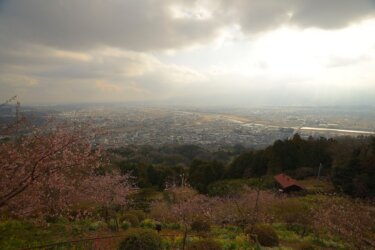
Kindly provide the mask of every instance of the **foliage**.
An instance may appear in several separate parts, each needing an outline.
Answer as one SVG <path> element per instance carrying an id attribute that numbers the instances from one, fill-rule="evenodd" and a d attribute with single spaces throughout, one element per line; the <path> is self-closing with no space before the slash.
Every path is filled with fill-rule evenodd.
<path id="1" fill-rule="evenodd" d="M 224 174 L 224 167 L 220 162 L 214 161 L 210 162 L 198 160 L 194 160 L 191 165 L 189 169 L 189 180 L 191 185 L 200 192 L 203 193 L 207 193 L 207 188 L 209 184 L 213 182 L 222 178 Z"/>
<path id="2" fill-rule="evenodd" d="M 48 241 L 51 237 L 52 232 L 48 231 L 41 232 L 37 230 L 34 224 L 30 222 L 23 221 L 16 221 L 0 221 L 0 249 L 16 249 L 24 247 L 26 244 L 33 245 L 38 244 L 38 241 L 43 242 Z"/>
<path id="3" fill-rule="evenodd" d="M 245 233 L 246 233 L 255 239 L 256 241 L 257 242 L 263 246 L 273 247 L 274 246 L 278 246 L 279 244 L 279 240 L 278 236 L 276 232 L 273 228 L 272 226 L 265 224 L 257 224 L 252 227 L 245 229 Z"/>
<path id="4" fill-rule="evenodd" d="M 133 250 L 137 249 L 142 250 L 158 250 L 162 249 L 162 242 L 161 238 L 155 231 L 144 229 L 130 229 L 124 239 L 121 243 L 119 247 L 120 250 Z"/>
<path id="5" fill-rule="evenodd" d="M 187 240 L 187 235 L 190 229 L 190 226 L 195 219 L 199 216 L 209 216 L 211 204 L 210 203 L 210 199 L 202 195 L 197 194 L 197 192 L 189 187 L 190 186 L 184 185 L 186 186 L 175 187 L 177 186 L 170 187 L 166 192 L 166 198 L 169 204 L 171 214 L 175 217 L 175 221 L 178 221 L 181 225 L 183 230 L 183 234 L 182 247 L 184 250 Z"/>
<path id="6" fill-rule="evenodd" d="M 156 223 L 154 220 L 150 219 L 147 219 L 143 220 L 140 224 L 140 225 L 142 228 L 151 229 L 155 229 Z"/>
<path id="7" fill-rule="evenodd" d="M 375 237 L 374 239 L 375 231 L 375 212 L 372 203 L 372 206 L 363 202 L 355 201 L 349 199 L 337 197 L 331 197 L 328 199 L 322 200 L 320 204 L 315 207 L 313 222 L 315 227 L 319 233 L 326 235 L 327 231 L 333 235 L 338 235 L 354 248 L 357 249 L 375 248 Z"/>
<path id="8" fill-rule="evenodd" d="M 89 228 L 90 231 L 95 231 L 99 229 L 102 225 L 101 221 L 98 221 L 90 223 Z"/>
<path id="9" fill-rule="evenodd" d="M 155 200 L 159 200 L 162 196 L 161 192 L 158 191 L 153 188 L 143 188 L 130 195 L 129 198 L 132 201 L 130 205 L 133 209 L 136 209 L 144 211 L 149 211 L 151 205 Z M 139 215 L 136 216 L 139 217 Z"/>
<path id="10" fill-rule="evenodd" d="M 35 127 L 25 122 L 25 124 L 19 124 L 18 128 L 22 127 L 23 134 L 14 130 L 12 139 L 0 144 L 0 201 L 0 209 L 9 211 L 12 215 L 23 216 L 48 214 L 52 216 L 60 214 L 75 204 L 86 201 L 90 201 L 105 205 L 113 204 L 123 205 L 127 203 L 126 196 L 130 193 L 131 187 L 128 177 L 119 175 L 116 171 L 106 171 L 102 174 L 98 174 L 98 169 L 108 168 L 106 157 L 99 148 L 93 148 L 91 141 L 95 139 L 92 135 L 95 131 L 90 130 L 87 126 L 75 126 L 63 123 L 48 123 L 42 127 Z"/>
<path id="11" fill-rule="evenodd" d="M 191 224 L 191 228 L 193 231 L 200 232 L 209 232 L 211 227 L 211 223 L 210 222 L 207 218 L 198 217 L 196 218 L 195 218 Z"/>
<path id="12" fill-rule="evenodd" d="M 266 176 L 265 177 L 259 178 L 237 179 L 231 179 L 221 180 L 211 183 L 208 187 L 208 195 L 213 196 L 218 196 L 222 197 L 229 196 L 235 196 L 244 192 L 247 186 L 248 187 L 263 189 L 271 189 L 274 185 L 274 179 Z"/>
<path id="13" fill-rule="evenodd" d="M 119 227 L 119 223 L 117 219 L 112 218 L 112 219 L 109 220 L 108 225 L 109 229 L 111 229 L 113 231 L 118 231 Z"/>
<path id="14" fill-rule="evenodd" d="M 141 221 L 142 221 L 146 219 L 146 213 L 144 211 L 140 210 L 130 210 L 126 213 L 135 214 L 133 215 L 137 216 L 138 220 Z"/>
<path id="15" fill-rule="evenodd" d="M 4 250 L 19 249 L 57 242 L 65 241 L 74 236 L 80 236 L 91 231 L 90 225 L 94 222 L 88 221 L 77 221 L 71 222 L 67 220 L 59 220 L 55 223 L 48 224 L 39 220 L 27 220 L 16 220 L 0 221 L 0 249 Z"/>
<path id="16" fill-rule="evenodd" d="M 125 220 L 121 222 L 121 227 L 123 230 L 127 230 L 131 227 L 131 223 Z"/>
<path id="17" fill-rule="evenodd" d="M 138 217 L 135 215 L 131 213 L 127 213 L 123 214 L 120 218 L 120 220 L 121 222 L 126 221 L 130 222 L 131 226 L 134 227 L 138 227 L 140 222 L 139 221 Z"/>
<path id="18" fill-rule="evenodd" d="M 327 140 L 323 138 L 316 140 L 312 139 L 304 140 L 297 134 L 290 140 L 288 139 L 275 141 L 273 145 L 263 150 L 252 151 L 243 153 L 232 162 L 225 177 L 230 178 L 259 177 L 268 174 L 275 174 L 281 172 L 287 172 L 294 171 L 300 167 L 317 167 L 322 163 L 325 168 L 330 168 L 332 164 L 332 157 L 329 151 L 330 147 L 333 143 L 333 140 Z"/>
<path id="19" fill-rule="evenodd" d="M 139 164 L 134 163 L 130 163 L 126 161 L 121 161 L 116 164 L 121 169 L 122 173 L 126 174 L 130 173 L 136 177 L 136 185 L 142 188 L 146 188 L 155 187 L 161 190 L 165 187 L 165 183 L 174 180 L 179 180 L 179 176 L 185 172 L 184 168 L 180 166 L 172 166 L 154 165 L 141 163 Z"/>
<path id="20" fill-rule="evenodd" d="M 180 224 L 176 223 L 163 223 L 162 226 L 162 228 L 168 229 L 177 230 L 181 228 Z"/>
<path id="21" fill-rule="evenodd" d="M 175 220 L 179 222 L 186 227 L 189 227 L 192 223 L 197 217 L 208 217 L 210 213 L 210 200 L 206 197 L 197 193 L 196 191 L 186 186 L 184 187 L 173 187 L 167 190 L 167 195 L 166 197 L 169 202 L 169 208 L 170 208 L 167 212 L 174 216 Z"/>
<path id="22" fill-rule="evenodd" d="M 273 193 L 268 191 L 259 190 L 255 190 L 250 188 L 246 188 L 243 192 L 239 193 L 237 196 L 221 198 L 212 198 L 211 203 L 212 203 L 211 208 L 212 219 L 215 223 L 224 225 L 229 224 L 233 224 L 238 226 L 243 227 L 248 224 L 251 224 L 257 222 L 266 222 L 270 220 L 270 216 L 268 212 L 268 207 L 277 202 L 280 198 Z"/>
<path id="23" fill-rule="evenodd" d="M 244 186 L 248 185 L 247 184 L 245 179 L 229 179 L 225 180 L 222 180 L 216 181 L 207 186 L 208 191 L 208 195 L 213 196 L 221 196 L 219 197 L 232 196 L 237 195 L 243 191 Z"/>
<path id="24" fill-rule="evenodd" d="M 334 167 L 332 173 L 332 180 L 335 186 L 341 191 L 352 196 L 361 197 L 375 197 L 375 181 L 374 183 L 375 175 L 375 137 L 370 138 L 361 138 L 354 142 L 349 139 L 338 141 L 333 151 L 335 155 Z"/>
<path id="25" fill-rule="evenodd" d="M 187 249 L 190 250 L 221 250 L 222 248 L 220 244 L 215 241 L 211 239 L 205 239 L 203 240 L 197 241 L 190 244 L 189 244 Z"/>
<path id="26" fill-rule="evenodd" d="M 174 222 L 178 222 L 178 221 L 173 213 L 170 213 L 170 209 L 171 205 L 170 206 L 169 202 L 163 201 L 156 201 L 151 204 L 150 213 L 150 217 L 155 219 L 164 223 L 173 224 L 179 224 Z"/>
<path id="27" fill-rule="evenodd" d="M 275 204 L 272 208 L 272 212 L 275 218 L 280 221 L 286 223 L 290 229 L 294 229 L 302 235 L 300 236 L 304 236 L 312 225 L 312 221 L 313 215 L 312 211 L 306 204 L 301 201 L 297 199 L 285 199 Z"/>
<path id="28" fill-rule="evenodd" d="M 162 147 L 144 146 L 136 146 L 133 145 L 110 150 L 117 159 L 116 164 L 122 171 L 122 173 L 129 173 L 136 177 L 136 185 L 142 188 L 157 187 L 160 191 L 166 188 L 165 183 L 172 183 L 175 185 L 182 185 L 180 175 L 188 176 L 188 167 L 191 166 L 193 161 L 196 160 L 213 163 L 214 161 L 226 164 L 233 156 L 238 154 L 243 151 L 243 147 L 238 145 L 231 147 L 230 146 L 213 152 L 205 148 L 195 145 L 163 145 Z"/>

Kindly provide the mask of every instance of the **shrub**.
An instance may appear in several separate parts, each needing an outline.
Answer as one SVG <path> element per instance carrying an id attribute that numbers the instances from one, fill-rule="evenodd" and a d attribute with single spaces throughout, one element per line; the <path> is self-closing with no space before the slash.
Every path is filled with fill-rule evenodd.
<path id="1" fill-rule="evenodd" d="M 156 223 L 154 220 L 150 219 L 146 219 L 142 221 L 140 225 L 142 228 L 151 229 L 155 229 Z"/>
<path id="2" fill-rule="evenodd" d="M 131 210 L 127 212 L 127 214 L 131 214 L 135 215 L 138 219 L 138 221 L 142 221 L 146 219 L 146 215 L 144 211 L 140 210 Z"/>
<path id="3" fill-rule="evenodd" d="M 90 231 L 94 231 L 98 230 L 101 226 L 101 221 L 95 221 L 97 222 L 93 222 L 89 224 L 89 229 Z"/>
<path id="4" fill-rule="evenodd" d="M 160 236 L 154 231 L 146 229 L 133 229 L 129 230 L 126 236 L 122 242 L 120 243 L 119 250 L 161 250 L 162 248 L 162 241 Z"/>
<path id="5" fill-rule="evenodd" d="M 278 246 L 279 242 L 279 240 L 276 232 L 273 228 L 272 226 L 264 224 L 258 224 L 253 227 L 254 228 L 249 228 L 245 229 L 245 233 L 249 234 L 256 236 L 256 238 L 260 245 L 269 247 Z"/>
<path id="6" fill-rule="evenodd" d="M 111 230 L 116 231 L 118 230 L 118 221 L 115 219 L 110 219 L 108 223 L 108 226 Z"/>
<path id="7" fill-rule="evenodd" d="M 192 222 L 191 227 L 192 230 L 198 232 L 205 232 L 209 231 L 211 226 L 209 221 L 208 220 L 204 218 L 200 218 L 198 217 Z"/>
<path id="8" fill-rule="evenodd" d="M 122 220 L 121 227 L 124 231 L 125 230 L 129 229 L 131 227 L 131 223 L 125 220 L 123 222 Z"/>
<path id="9" fill-rule="evenodd" d="M 235 179 L 237 180 L 222 180 L 214 182 L 209 185 L 208 186 L 208 192 L 209 196 L 221 196 L 219 197 L 231 196 L 235 195 L 243 191 L 244 186 L 246 185 L 245 180 L 239 179 Z"/>
<path id="10" fill-rule="evenodd" d="M 169 238 L 163 238 L 162 241 L 162 249 L 165 250 L 171 250 L 178 249 L 176 245 L 175 247 L 175 244 L 173 243 L 175 243 L 173 239 Z"/>
<path id="11" fill-rule="evenodd" d="M 220 244 L 215 241 L 211 239 L 204 239 L 206 240 L 202 240 L 194 242 L 190 244 L 189 245 L 187 249 L 190 250 L 221 250 L 222 248 Z"/>
<path id="12" fill-rule="evenodd" d="M 274 180 L 272 176 L 264 176 L 266 177 L 256 178 L 251 178 L 247 179 L 247 184 L 249 187 L 258 188 L 265 190 L 266 189 L 270 189 L 274 188 Z"/>
<path id="13" fill-rule="evenodd" d="M 82 229 L 79 225 L 73 225 L 71 229 L 72 230 L 72 234 L 75 236 L 82 234 L 83 230 Z"/>
<path id="14" fill-rule="evenodd" d="M 131 226 L 134 227 L 138 227 L 139 225 L 139 221 L 137 216 L 133 214 L 132 214 L 128 213 L 130 214 L 125 214 L 122 216 L 120 220 L 121 222 L 125 220 L 129 222 L 130 222 Z"/>
<path id="15" fill-rule="evenodd" d="M 162 228 L 171 229 L 177 230 L 181 228 L 180 224 L 178 223 L 163 223 L 162 226 Z"/>

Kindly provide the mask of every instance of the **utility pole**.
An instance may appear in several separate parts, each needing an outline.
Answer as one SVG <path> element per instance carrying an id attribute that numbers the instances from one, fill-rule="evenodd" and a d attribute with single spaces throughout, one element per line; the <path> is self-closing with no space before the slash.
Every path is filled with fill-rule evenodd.
<path id="1" fill-rule="evenodd" d="M 20 109 L 20 101 L 17 100 L 16 107 L 16 122 L 18 123 L 20 120 L 20 113 L 19 115 Z"/>
<path id="2" fill-rule="evenodd" d="M 320 163 L 318 171 L 317 179 L 320 180 L 321 171 L 323 167 L 322 163 Z"/>

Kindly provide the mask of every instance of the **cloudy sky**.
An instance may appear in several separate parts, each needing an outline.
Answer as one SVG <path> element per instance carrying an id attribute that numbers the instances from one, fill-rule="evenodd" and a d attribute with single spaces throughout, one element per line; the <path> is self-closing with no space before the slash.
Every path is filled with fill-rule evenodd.
<path id="1" fill-rule="evenodd" d="M 146 102 L 200 105 L 375 105 L 375 0 L 169 0 L 0 0 L 0 102 L 16 94 L 24 104 L 39 104 L 81 102 Z"/>

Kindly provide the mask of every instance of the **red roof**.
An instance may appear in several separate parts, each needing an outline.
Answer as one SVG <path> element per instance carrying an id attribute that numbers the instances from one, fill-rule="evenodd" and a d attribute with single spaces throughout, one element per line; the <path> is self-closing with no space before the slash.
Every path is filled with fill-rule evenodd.
<path id="1" fill-rule="evenodd" d="M 300 185 L 298 183 L 296 180 L 282 173 L 281 174 L 274 176 L 274 179 L 280 184 L 283 189 L 293 186 L 297 186 L 302 189 L 304 188 Z"/>

